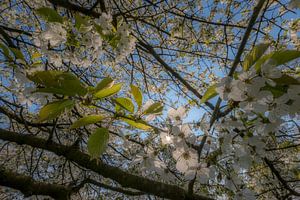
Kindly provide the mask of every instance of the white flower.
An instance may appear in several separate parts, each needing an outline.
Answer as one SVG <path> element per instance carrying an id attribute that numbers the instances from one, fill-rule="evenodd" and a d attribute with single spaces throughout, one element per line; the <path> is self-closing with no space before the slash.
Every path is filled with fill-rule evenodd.
<path id="1" fill-rule="evenodd" d="M 239 80 L 244 81 L 242 82 L 247 82 L 257 75 L 255 68 L 252 68 L 248 71 L 242 72 L 242 73 L 238 75 Z"/>
<path id="2" fill-rule="evenodd" d="M 224 100 L 229 100 L 228 96 L 232 89 L 232 85 L 231 84 L 232 78 L 230 77 L 224 77 L 226 78 L 222 78 L 220 82 L 216 85 L 216 90 L 220 97 L 221 98 Z"/>
<path id="3" fill-rule="evenodd" d="M 193 149 L 186 147 L 179 147 L 172 153 L 173 157 L 176 161 L 176 169 L 181 172 L 183 173 L 187 172 L 188 169 L 195 169 L 197 168 L 198 160 L 198 156 L 197 152 Z"/>
<path id="4" fill-rule="evenodd" d="M 173 136 L 166 132 L 161 132 L 160 135 L 161 141 L 163 145 L 165 145 L 172 144 L 174 139 Z"/>
<path id="5" fill-rule="evenodd" d="M 265 149 L 264 151 L 266 145 L 264 141 L 263 143 L 263 137 L 259 136 L 253 136 L 248 139 L 248 144 L 253 147 L 255 147 L 255 152 L 260 155 L 264 155 L 265 151 Z"/>
<path id="6" fill-rule="evenodd" d="M 209 168 L 205 166 L 201 166 L 199 170 L 197 171 L 197 175 L 199 179 L 199 182 L 202 184 L 207 184 L 210 179 L 210 168 Z"/>
<path id="7" fill-rule="evenodd" d="M 172 128 L 172 133 L 176 136 L 178 136 L 182 138 L 189 138 L 187 137 L 191 136 L 192 131 L 189 125 L 187 124 L 182 124 L 184 125 L 174 126 Z"/>
<path id="8" fill-rule="evenodd" d="M 143 151 L 137 154 L 135 159 L 131 162 L 131 165 L 134 165 L 139 164 L 139 165 L 143 171 L 148 171 L 146 170 L 154 171 L 165 166 L 163 162 L 157 159 L 157 157 L 155 152 L 152 148 L 148 148 L 145 150 L 146 152 Z"/>
<path id="9" fill-rule="evenodd" d="M 271 106 L 271 109 L 269 113 L 268 118 L 271 122 L 275 122 L 276 120 L 281 118 L 282 117 L 286 115 L 288 115 L 289 109 L 290 111 L 290 106 L 286 104 L 289 100 L 289 98 L 287 94 L 285 94 L 277 98 L 276 98 Z"/>
<path id="10" fill-rule="evenodd" d="M 169 109 L 168 113 L 168 117 L 175 122 L 179 123 L 185 118 L 187 114 L 187 110 L 182 106 L 177 109 L 176 110 L 172 108 Z"/>
<path id="11" fill-rule="evenodd" d="M 101 48 L 102 46 L 102 40 L 99 34 L 91 31 L 87 33 L 86 33 L 82 39 L 83 46 L 84 44 L 88 49 L 93 48 L 95 50 L 97 50 Z"/>
<path id="12" fill-rule="evenodd" d="M 48 55 L 48 59 L 49 63 L 51 63 L 56 67 L 61 67 L 62 65 L 62 59 L 60 54 L 54 52 L 50 52 L 46 55 Z"/>
<path id="13" fill-rule="evenodd" d="M 238 80 L 234 80 L 230 77 L 224 77 L 226 78 L 222 78 L 220 82 L 217 85 L 216 90 L 220 96 L 223 100 L 229 100 L 231 99 L 235 101 L 242 101 L 246 98 L 245 94 L 245 90 L 246 84 L 242 81 Z"/>
<path id="14" fill-rule="evenodd" d="M 245 91 L 246 89 L 246 85 L 243 81 L 237 80 L 233 80 L 232 83 L 232 88 L 230 93 L 229 94 L 229 98 L 235 101 L 242 101 L 246 99 Z"/>
<path id="15" fill-rule="evenodd" d="M 25 85 L 25 84 L 30 82 L 30 81 L 23 72 L 17 69 L 15 75 L 16 78 L 18 83 L 22 84 L 20 85 Z"/>
<path id="16" fill-rule="evenodd" d="M 282 120 L 278 118 L 274 121 L 269 123 L 263 123 L 262 121 L 256 120 L 254 124 L 255 130 L 258 135 L 268 135 L 268 133 L 273 132 L 278 130 L 282 122 Z"/>
<path id="17" fill-rule="evenodd" d="M 54 47 L 66 42 L 67 38 L 67 32 L 63 26 L 62 24 L 55 22 L 51 23 L 49 23 L 46 31 L 39 36 L 42 38 L 42 39 L 50 42 L 50 45 Z"/>
<path id="18" fill-rule="evenodd" d="M 100 25 L 104 34 L 108 34 L 111 31 L 112 27 L 111 23 L 112 21 L 112 15 L 111 15 L 108 13 L 102 12 L 102 13 L 98 20 L 99 21 L 99 25 Z"/>
<path id="19" fill-rule="evenodd" d="M 268 108 L 268 104 L 272 102 L 273 98 L 273 96 L 271 92 L 269 91 L 264 91 L 259 90 L 265 85 L 265 82 L 262 80 L 260 79 L 254 78 L 257 79 L 257 82 L 254 81 L 254 83 L 249 85 L 247 88 L 247 94 L 246 92 L 247 99 L 246 97 L 245 101 L 239 103 L 240 106 L 243 110 L 248 111 L 252 111 L 262 113 L 266 112 Z"/>

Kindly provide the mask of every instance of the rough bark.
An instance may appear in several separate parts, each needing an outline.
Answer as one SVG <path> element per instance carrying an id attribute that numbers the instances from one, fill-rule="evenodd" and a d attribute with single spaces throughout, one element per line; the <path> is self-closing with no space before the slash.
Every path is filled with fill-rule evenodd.
<path id="1" fill-rule="evenodd" d="M 126 187 L 134 189 L 150 194 L 160 197 L 165 198 L 177 200 L 210 200 L 213 199 L 203 195 L 197 194 L 189 195 L 187 191 L 177 186 L 163 183 L 156 181 L 148 179 L 144 177 L 128 173 L 116 167 L 107 164 L 100 161 L 91 160 L 90 156 L 80 151 L 80 150 L 53 142 L 49 143 L 49 141 L 30 135 L 23 135 L 13 132 L 2 129 L 0 129 L 0 139 L 16 143 L 20 145 L 29 145 L 29 146 L 46 150 L 52 152 L 57 155 L 65 157 L 68 160 L 74 162 L 83 167 L 91 170 L 95 172 L 104 177 L 109 178 L 119 183 L 122 187 Z"/>

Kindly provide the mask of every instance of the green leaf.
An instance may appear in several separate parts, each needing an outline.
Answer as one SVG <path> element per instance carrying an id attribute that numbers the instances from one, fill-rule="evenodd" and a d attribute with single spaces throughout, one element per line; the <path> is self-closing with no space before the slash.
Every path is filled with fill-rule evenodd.
<path id="1" fill-rule="evenodd" d="M 91 124 L 94 124 L 102 120 L 103 118 L 104 120 L 104 116 L 98 115 L 89 115 L 91 116 L 87 116 L 80 119 L 76 121 L 71 125 L 70 129 L 74 129 L 77 128 Z"/>
<path id="2" fill-rule="evenodd" d="M 106 78 L 105 78 L 99 82 L 95 88 L 95 91 L 98 91 L 108 87 L 112 86 L 113 81 L 114 80 L 109 77 L 108 77 Z"/>
<path id="3" fill-rule="evenodd" d="M 130 99 L 129 98 L 125 98 L 121 97 L 120 98 L 116 98 L 115 101 L 118 105 L 132 113 L 134 112 L 134 105 Z"/>
<path id="4" fill-rule="evenodd" d="M 12 60 L 12 57 L 11 59 L 9 48 L 5 45 L 1 43 L 0 42 L 0 47 L 2 50 L 3 54 L 8 60 Z"/>
<path id="5" fill-rule="evenodd" d="M 277 66 L 280 65 L 287 63 L 295 59 L 300 57 L 300 51 L 294 50 L 282 50 L 284 51 L 280 51 L 274 52 L 275 53 L 271 56 L 270 60 L 271 59 L 275 62 Z"/>
<path id="6" fill-rule="evenodd" d="M 214 84 L 208 88 L 204 94 L 201 100 L 201 103 L 203 103 L 216 96 L 217 95 L 216 88 L 216 84 Z"/>
<path id="7" fill-rule="evenodd" d="M 108 41 L 111 46 L 115 49 L 116 49 L 120 41 L 121 37 L 120 35 L 115 34 L 115 36 L 114 34 L 112 38 L 111 35 L 109 40 L 110 41 Z"/>
<path id="8" fill-rule="evenodd" d="M 293 77 L 286 74 L 283 74 L 280 78 L 272 79 L 272 80 L 276 82 L 277 85 L 299 85 L 300 83 L 298 80 Z"/>
<path id="9" fill-rule="evenodd" d="M 163 105 L 159 102 L 155 102 L 157 103 L 154 103 L 147 108 L 143 113 L 144 114 L 157 114 L 161 113 L 163 109 Z"/>
<path id="10" fill-rule="evenodd" d="M 136 128 L 148 131 L 152 129 L 152 127 L 148 125 L 145 121 L 141 120 L 128 119 L 128 118 L 121 117 L 120 119 L 130 125 Z"/>
<path id="11" fill-rule="evenodd" d="M 89 30 L 87 29 L 90 25 L 86 17 L 81 16 L 79 13 L 76 13 L 75 18 L 75 26 L 77 29 L 78 30 L 82 32 L 85 32 Z"/>
<path id="12" fill-rule="evenodd" d="M 63 23 L 63 19 L 54 9 L 47 7 L 42 7 L 44 8 L 40 8 L 36 10 L 37 13 L 47 21 L 50 22 L 56 22 Z"/>
<path id="13" fill-rule="evenodd" d="M 246 71 L 248 71 L 253 64 L 263 55 L 268 48 L 270 44 L 268 43 L 266 44 L 260 44 L 254 47 L 250 53 L 246 56 L 244 61 L 243 64 L 243 69 Z"/>
<path id="14" fill-rule="evenodd" d="M 109 131 L 105 128 L 99 128 L 89 137 L 87 145 L 88 151 L 92 159 L 97 159 L 105 150 L 107 146 L 109 139 Z"/>
<path id="15" fill-rule="evenodd" d="M 104 40 L 107 42 L 115 49 L 118 45 L 121 38 L 121 36 L 115 33 L 104 34 L 103 32 L 103 28 L 100 26 L 96 24 L 94 24 L 94 26 L 96 30 L 102 38 Z"/>
<path id="16" fill-rule="evenodd" d="M 11 52 L 12 51 L 16 58 L 17 59 L 25 60 L 23 53 L 18 49 L 16 48 L 10 48 Z"/>
<path id="17" fill-rule="evenodd" d="M 32 60 L 37 59 L 43 57 L 41 56 L 43 55 L 38 52 L 34 52 L 31 57 L 31 59 L 34 59 Z"/>
<path id="18" fill-rule="evenodd" d="M 254 66 L 257 71 L 260 71 L 262 64 L 264 64 L 267 60 L 271 59 L 273 63 L 277 66 L 285 64 L 291 61 L 300 57 L 300 51 L 294 50 L 280 50 L 282 51 L 277 51 L 263 56 L 256 62 Z"/>
<path id="19" fill-rule="evenodd" d="M 28 76 L 28 78 L 37 84 L 46 87 L 37 89 L 37 92 L 41 92 L 59 94 L 65 95 L 72 96 L 78 95 L 83 96 L 87 93 L 87 89 L 85 87 L 78 78 L 74 75 L 68 72 L 65 72 L 52 70 L 50 71 L 39 71 L 30 76 Z"/>
<path id="20" fill-rule="evenodd" d="M 68 110 L 72 109 L 75 104 L 75 101 L 73 100 L 59 100 L 61 101 L 56 101 L 48 104 L 46 105 L 40 110 L 39 115 L 39 120 L 40 122 L 57 118 L 60 115 L 67 110 Z"/>
<path id="21" fill-rule="evenodd" d="M 121 90 L 123 83 L 120 83 L 116 84 L 110 87 L 106 88 L 103 89 L 95 93 L 94 96 L 97 98 L 102 98 L 107 97 L 113 95 L 117 93 Z"/>
<path id="22" fill-rule="evenodd" d="M 263 87 L 262 90 L 267 90 L 271 92 L 275 98 L 277 98 L 281 96 L 287 92 L 287 87 L 285 86 L 280 86 L 280 85 L 273 87 L 269 85 L 267 85 Z"/>
<path id="23" fill-rule="evenodd" d="M 131 92 L 139 108 L 142 106 L 143 98 L 142 94 L 140 90 L 137 86 L 132 85 L 130 86 L 131 88 Z"/>

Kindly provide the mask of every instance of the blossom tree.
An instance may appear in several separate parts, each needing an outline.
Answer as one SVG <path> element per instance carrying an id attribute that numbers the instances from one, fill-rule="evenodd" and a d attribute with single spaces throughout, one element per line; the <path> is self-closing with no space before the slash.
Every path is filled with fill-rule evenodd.
<path id="1" fill-rule="evenodd" d="M 299 25 L 299 0 L 216 0 L 212 1 L 196 0 L 151 1 L 147 0 L 1 0 L 0 5 L 0 81 L 0 162 L 0 195 L 2 199 L 158 199 L 193 200 L 233 199 L 240 200 L 267 199 L 300 199 L 300 108 Z"/>

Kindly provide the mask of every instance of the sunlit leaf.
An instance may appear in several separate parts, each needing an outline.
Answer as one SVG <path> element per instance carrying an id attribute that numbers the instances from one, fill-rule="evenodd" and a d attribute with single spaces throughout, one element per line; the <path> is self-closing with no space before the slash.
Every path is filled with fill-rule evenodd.
<path id="1" fill-rule="evenodd" d="M 99 157 L 105 150 L 107 146 L 109 138 L 109 133 L 107 129 L 105 128 L 99 128 L 89 137 L 87 145 L 88 151 L 92 159 L 94 159 L 99 158 Z"/>
<path id="2" fill-rule="evenodd" d="M 264 64 L 267 60 L 271 59 L 272 63 L 276 66 L 282 65 L 287 63 L 291 61 L 300 57 L 300 51 L 294 50 L 280 50 L 282 51 L 277 51 L 263 56 L 259 59 L 257 61 L 254 66 L 257 71 L 260 71 L 262 64 Z"/>
<path id="3" fill-rule="evenodd" d="M 70 129 L 74 129 L 77 128 L 91 124 L 94 124 L 102 120 L 103 118 L 104 120 L 104 116 L 100 115 L 91 115 L 84 117 L 76 121 L 71 125 Z"/>
<path id="4" fill-rule="evenodd" d="M 54 119 L 56 118 L 64 112 L 73 108 L 75 104 L 74 100 L 62 100 L 58 101 L 52 102 L 46 105 L 40 110 L 39 115 L 39 121 L 44 121 Z"/>
<path id="5" fill-rule="evenodd" d="M 130 86 L 131 88 L 131 92 L 139 108 L 142 106 L 143 98 L 142 94 L 140 90 L 137 86 L 132 85 Z"/>
<path id="6" fill-rule="evenodd" d="M 144 114 L 156 114 L 161 113 L 163 109 L 163 105 L 159 102 L 155 102 L 157 103 L 154 103 L 147 108 L 143 113 Z"/>
<path id="7" fill-rule="evenodd" d="M 148 125 L 145 121 L 141 120 L 128 119 L 128 118 L 121 117 L 120 119 L 130 125 L 136 128 L 148 131 L 152 129 L 152 127 Z"/>
<path id="8" fill-rule="evenodd" d="M 97 98 L 102 98 L 107 97 L 113 95 L 117 93 L 121 90 L 123 83 L 120 83 L 116 84 L 110 87 L 106 88 L 103 89 L 95 93 L 94 96 Z"/>
<path id="9" fill-rule="evenodd" d="M 216 96 L 217 95 L 216 88 L 216 84 L 215 84 L 211 86 L 206 90 L 206 91 L 203 96 L 201 100 L 201 103 L 207 102 L 208 100 Z"/>
<path id="10" fill-rule="evenodd" d="M 37 90 L 39 92 L 52 93 L 65 95 L 72 96 L 78 95 L 83 96 L 87 93 L 87 89 L 85 87 L 78 78 L 74 75 L 68 72 L 66 72 L 51 70 L 53 71 L 39 71 L 28 77 L 31 80 L 39 85 L 44 86 L 44 88 L 41 88 Z"/>
<path id="11" fill-rule="evenodd" d="M 129 98 L 125 98 L 121 97 L 120 98 L 116 98 L 115 101 L 118 105 L 132 113 L 134 112 L 134 105 L 130 99 Z"/>
<path id="12" fill-rule="evenodd" d="M 256 46 L 255 46 L 250 53 L 246 56 L 244 61 L 243 64 L 243 69 L 246 71 L 248 71 L 253 64 L 263 55 L 268 48 L 270 44 L 260 44 Z"/>
<path id="13" fill-rule="evenodd" d="M 113 82 L 113 78 L 112 80 L 110 77 L 106 77 L 108 78 L 105 78 L 99 82 L 95 88 L 95 91 L 98 91 L 108 87 L 112 86 Z"/>

